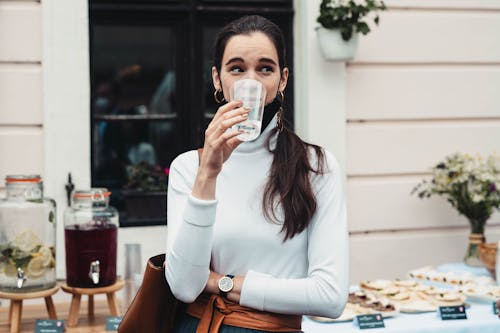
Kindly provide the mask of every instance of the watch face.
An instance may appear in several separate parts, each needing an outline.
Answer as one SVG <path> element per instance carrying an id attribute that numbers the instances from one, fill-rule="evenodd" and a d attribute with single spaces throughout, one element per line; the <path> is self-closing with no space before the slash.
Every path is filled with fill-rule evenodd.
<path id="1" fill-rule="evenodd" d="M 231 278 L 226 276 L 222 278 L 221 278 L 218 283 L 219 290 L 226 293 L 232 290 L 233 286 L 233 282 Z"/>

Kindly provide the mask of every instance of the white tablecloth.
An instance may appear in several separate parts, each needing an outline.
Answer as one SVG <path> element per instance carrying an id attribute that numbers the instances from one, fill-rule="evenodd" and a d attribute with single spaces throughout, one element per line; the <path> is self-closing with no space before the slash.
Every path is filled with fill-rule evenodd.
<path id="1" fill-rule="evenodd" d="M 468 319 L 464 320 L 452 320 L 442 321 L 436 312 L 417 314 L 400 314 L 395 317 L 384 319 L 385 328 L 361 330 L 351 322 L 335 323 L 321 323 L 313 321 L 305 316 L 302 325 L 302 329 L 304 333 L 318 333 L 357 332 L 362 331 L 368 333 L 382 332 L 393 333 L 399 332 L 412 333 L 500 333 L 500 319 L 493 313 L 491 304 L 475 303 L 471 303 L 470 308 L 466 310 Z"/>

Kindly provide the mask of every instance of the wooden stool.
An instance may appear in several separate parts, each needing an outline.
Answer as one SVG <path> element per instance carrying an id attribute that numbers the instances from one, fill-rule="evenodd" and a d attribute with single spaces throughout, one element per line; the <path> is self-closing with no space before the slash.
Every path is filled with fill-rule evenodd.
<path id="1" fill-rule="evenodd" d="M 8 321 L 10 324 L 10 333 L 15 333 L 19 332 L 21 318 L 22 316 L 22 311 L 23 301 L 27 299 L 45 298 L 45 302 L 49 318 L 50 319 L 57 319 L 57 316 L 52 298 L 52 295 L 56 293 L 59 289 L 58 284 L 56 286 L 50 289 L 45 290 L 26 293 L 14 293 L 0 292 L 0 298 L 10 300 L 9 316 Z"/>
<path id="2" fill-rule="evenodd" d="M 112 316 L 119 316 L 120 312 L 118 304 L 116 299 L 115 292 L 123 288 L 125 284 L 123 280 L 117 280 L 113 285 L 96 288 L 86 288 L 70 287 L 65 283 L 60 286 L 65 292 L 73 294 L 69 313 L 69 317 L 66 326 L 69 327 L 75 327 L 78 323 L 80 307 L 81 295 L 88 295 L 88 313 L 89 319 L 94 319 L 94 295 L 99 294 L 106 294 L 109 309 Z"/>

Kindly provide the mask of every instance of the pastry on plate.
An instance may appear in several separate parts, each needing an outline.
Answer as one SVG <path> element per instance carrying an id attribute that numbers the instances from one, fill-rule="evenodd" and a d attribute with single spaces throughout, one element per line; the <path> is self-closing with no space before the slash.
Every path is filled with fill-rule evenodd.
<path id="1" fill-rule="evenodd" d="M 438 294 L 434 296 L 438 301 L 448 302 L 452 302 L 463 301 L 463 295 L 456 292 L 447 292 L 449 293 L 444 293 Z"/>
<path id="2" fill-rule="evenodd" d="M 422 284 L 418 284 L 410 289 L 413 291 L 420 292 L 424 292 L 434 288 L 434 287 L 427 285 Z"/>
<path id="3" fill-rule="evenodd" d="M 378 291 L 385 289 L 386 289 L 393 286 L 393 282 L 390 280 L 386 280 L 378 279 L 380 280 L 366 281 L 360 283 L 361 288 Z"/>
<path id="4" fill-rule="evenodd" d="M 394 280 L 394 284 L 397 286 L 401 287 L 410 288 L 417 286 L 418 282 L 417 281 L 408 279 L 409 280 Z"/>
<path id="5" fill-rule="evenodd" d="M 411 295 L 409 292 L 400 292 L 400 293 L 389 295 L 388 296 L 391 300 L 400 301 L 404 301 L 410 299 Z"/>
<path id="6" fill-rule="evenodd" d="M 392 296 L 398 294 L 402 292 L 402 289 L 398 287 L 390 287 L 377 291 L 381 294 L 387 296 Z"/>

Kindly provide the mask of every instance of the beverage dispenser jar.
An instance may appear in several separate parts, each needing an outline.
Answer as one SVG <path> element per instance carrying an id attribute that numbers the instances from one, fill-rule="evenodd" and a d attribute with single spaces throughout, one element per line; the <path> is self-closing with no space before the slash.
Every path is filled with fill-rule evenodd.
<path id="1" fill-rule="evenodd" d="M 64 215 L 66 262 L 66 282 L 69 286 L 89 288 L 106 286 L 115 283 L 116 279 L 117 240 L 118 214 L 117 210 L 109 205 L 110 192 L 103 188 L 95 188 L 88 190 L 74 190 L 71 197 L 71 207 L 67 208 Z"/>
<path id="2" fill-rule="evenodd" d="M 12 175 L 5 178 L 6 198 L 0 200 L 0 290 L 4 292 L 14 292 L 23 293 L 48 289 L 56 285 L 55 263 L 56 229 L 56 207 L 55 200 L 43 197 L 43 183 L 40 175 Z"/>

